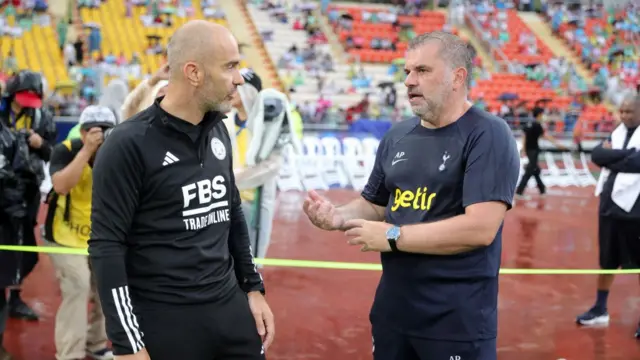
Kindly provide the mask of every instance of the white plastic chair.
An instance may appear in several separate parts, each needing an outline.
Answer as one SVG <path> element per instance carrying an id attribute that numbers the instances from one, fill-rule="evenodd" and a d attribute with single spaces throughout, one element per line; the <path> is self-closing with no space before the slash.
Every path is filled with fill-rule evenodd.
<path id="1" fill-rule="evenodd" d="M 304 136 L 302 142 L 304 154 L 300 158 L 298 169 L 302 184 L 306 190 L 310 190 L 314 189 L 325 190 L 329 188 L 322 177 L 323 151 L 320 139 L 314 136 Z"/>
<path id="2" fill-rule="evenodd" d="M 582 168 L 584 167 L 576 168 L 573 156 L 571 153 L 563 153 L 562 156 L 565 167 L 572 175 L 577 185 L 583 187 L 594 185 L 596 184 L 596 180 L 588 169 L 589 168 Z"/>
<path id="3" fill-rule="evenodd" d="M 292 190 L 304 191 L 304 188 L 297 170 L 298 168 L 298 156 L 295 152 L 293 145 L 287 143 L 282 150 L 282 157 L 283 157 L 277 181 L 277 185 L 279 190 L 284 192 Z"/>
<path id="4" fill-rule="evenodd" d="M 557 186 L 564 187 L 573 186 L 577 185 L 572 173 L 567 169 L 558 167 L 554 154 L 549 152 L 545 152 L 544 157 L 547 165 L 547 169 L 551 179 L 550 180 L 549 185 L 553 184 Z"/>
<path id="5" fill-rule="evenodd" d="M 362 144 L 359 139 L 352 137 L 346 137 L 342 139 L 343 151 L 343 161 L 342 159 L 343 168 L 351 185 L 354 190 L 361 191 L 367 183 L 370 171 L 367 171 L 367 167 L 365 163 L 365 158 Z"/>
<path id="6" fill-rule="evenodd" d="M 343 158 L 342 151 L 342 147 L 340 141 L 334 137 L 324 137 L 320 139 L 324 151 L 324 155 L 322 158 L 322 176 L 326 184 L 330 186 L 338 186 L 342 188 L 348 187 L 349 183 L 347 176 L 342 167 L 342 162 Z"/>
<path id="7" fill-rule="evenodd" d="M 367 172 L 367 176 L 370 174 L 373 168 L 379 144 L 379 140 L 375 138 L 365 138 L 362 140 L 363 154 L 366 168 Z"/>

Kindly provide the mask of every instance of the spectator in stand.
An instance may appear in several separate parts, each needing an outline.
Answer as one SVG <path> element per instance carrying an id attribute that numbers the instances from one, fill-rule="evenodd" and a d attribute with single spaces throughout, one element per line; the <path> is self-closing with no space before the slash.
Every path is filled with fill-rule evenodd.
<path id="1" fill-rule="evenodd" d="M 640 55 L 636 47 L 631 40 L 638 32 L 638 26 L 635 22 L 633 14 L 637 12 L 638 4 L 630 1 L 628 6 L 616 12 L 613 8 L 596 7 L 588 8 L 571 6 L 564 4 L 551 6 L 547 15 L 551 20 L 552 27 L 557 34 L 565 39 L 576 50 L 586 66 L 597 72 L 595 84 L 603 93 L 605 98 L 618 106 L 627 95 L 632 95 L 637 83 L 637 65 Z"/>

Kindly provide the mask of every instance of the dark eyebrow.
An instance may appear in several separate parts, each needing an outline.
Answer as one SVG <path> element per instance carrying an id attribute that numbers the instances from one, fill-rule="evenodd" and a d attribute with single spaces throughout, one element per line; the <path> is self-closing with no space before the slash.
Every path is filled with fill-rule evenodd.
<path id="1" fill-rule="evenodd" d="M 432 70 L 432 68 L 426 65 L 418 65 L 414 67 L 414 70 L 419 71 L 428 71 Z M 405 72 L 408 72 L 412 70 L 405 67 Z"/>

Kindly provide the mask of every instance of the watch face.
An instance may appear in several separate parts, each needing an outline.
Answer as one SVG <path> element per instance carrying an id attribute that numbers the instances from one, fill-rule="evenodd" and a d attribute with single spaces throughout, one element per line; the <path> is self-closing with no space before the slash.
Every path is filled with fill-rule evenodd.
<path id="1" fill-rule="evenodd" d="M 394 239 L 394 240 L 398 238 L 400 234 L 400 228 L 395 226 L 394 226 L 387 231 L 387 238 L 390 239 Z"/>

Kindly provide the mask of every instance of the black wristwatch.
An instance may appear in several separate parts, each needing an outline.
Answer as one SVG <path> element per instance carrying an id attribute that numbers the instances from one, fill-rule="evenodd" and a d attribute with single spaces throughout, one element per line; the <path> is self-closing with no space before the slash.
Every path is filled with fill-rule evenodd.
<path id="1" fill-rule="evenodd" d="M 392 250 L 392 252 L 397 252 L 399 251 L 397 247 L 397 241 L 400 237 L 401 233 L 400 227 L 394 225 L 394 226 L 387 230 L 386 235 L 386 237 Z"/>

